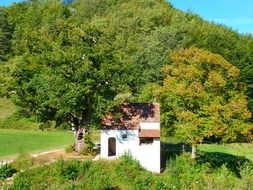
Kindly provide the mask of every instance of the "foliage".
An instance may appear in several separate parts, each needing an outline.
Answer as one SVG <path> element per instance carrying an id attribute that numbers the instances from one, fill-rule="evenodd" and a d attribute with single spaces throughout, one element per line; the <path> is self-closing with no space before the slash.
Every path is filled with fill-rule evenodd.
<path id="1" fill-rule="evenodd" d="M 252 181 L 252 173 L 253 169 L 251 164 L 247 164 L 238 167 L 240 173 L 240 177 L 236 176 L 234 172 L 229 170 L 226 165 L 221 165 L 213 168 L 208 161 L 206 163 L 200 162 L 192 162 L 189 154 L 183 154 L 168 162 L 166 169 L 162 174 L 157 175 L 146 171 L 140 167 L 138 163 L 128 157 L 124 157 L 116 161 L 104 162 L 106 161 L 99 161 L 95 162 L 89 161 L 82 162 L 76 161 L 66 161 L 60 160 L 48 166 L 45 166 L 29 170 L 19 174 L 14 180 L 14 182 L 9 189 L 56 189 L 68 189 L 72 188 L 77 189 L 151 189 L 157 190 L 170 189 L 197 189 L 222 189 L 226 190 L 235 189 L 233 190 L 240 189 L 245 186 L 245 189 L 251 189 Z"/>
<path id="2" fill-rule="evenodd" d="M 16 169 L 14 169 L 10 164 L 6 164 L 0 167 L 0 179 L 4 179 L 10 177 L 15 173 L 17 172 Z"/>
<path id="3" fill-rule="evenodd" d="M 92 1 L 84 0 L 79 0 L 64 4 L 59 0 L 52 1 L 27 1 L 15 4 L 3 9 L 5 19 L 13 29 L 11 40 L 12 44 L 8 52 L 11 56 L 5 63 L 12 74 L 11 80 L 9 75 L 4 74 L 0 79 L 6 85 L 2 85 L 1 94 L 12 96 L 14 91 L 15 102 L 30 114 L 37 116 L 39 121 L 43 123 L 54 119 L 59 127 L 62 123 L 68 123 L 77 127 L 92 125 L 99 122 L 99 117 L 113 105 L 118 103 L 115 98 L 120 96 L 125 97 L 119 101 L 123 101 L 130 96 L 137 97 L 140 90 L 148 88 L 150 83 L 162 83 L 163 75 L 160 69 L 166 64 L 170 64 L 171 60 L 166 57 L 168 53 L 181 48 L 187 48 L 194 45 L 219 54 L 241 70 L 240 80 L 248 84 L 247 94 L 249 99 L 250 108 L 252 108 L 252 80 L 251 80 L 253 44 L 252 36 L 246 35 L 240 35 L 227 28 L 206 22 L 197 16 L 190 13 L 183 13 L 175 9 L 166 2 L 149 0 L 137 1 L 96 0 Z M 152 101 L 152 97 L 145 97 L 145 101 Z M 8 26 L 2 25 L 9 32 Z"/>
<path id="4" fill-rule="evenodd" d="M 133 181 L 139 175 L 137 174 L 143 170 L 143 169 L 138 162 L 134 161 L 131 155 L 125 155 L 123 156 L 122 156 L 120 161 L 115 165 L 117 171 L 118 177 L 120 177 L 124 180 L 129 180 Z"/>
<path id="5" fill-rule="evenodd" d="M 91 155 L 95 156 L 97 153 L 95 149 L 94 150 L 95 145 L 92 140 L 90 136 L 91 135 L 86 135 L 84 141 L 85 139 L 85 144 L 86 146 L 82 149 L 80 153 L 84 155 Z"/>
<path id="6" fill-rule="evenodd" d="M 123 63 L 114 50 L 116 48 L 110 42 L 106 34 L 98 26 L 91 24 L 85 24 L 73 23 L 68 18 L 69 12 L 59 1 L 41 3 L 37 2 L 31 3 L 31 7 L 25 14 L 27 15 L 26 19 L 29 23 L 29 27 L 23 26 L 31 32 L 25 32 L 20 40 L 24 42 L 28 40 L 28 44 L 24 43 L 22 49 L 21 57 L 12 73 L 13 80 L 12 87 L 15 91 L 15 102 L 27 112 L 37 117 L 38 121 L 44 123 L 54 120 L 58 126 L 65 122 L 77 129 L 84 127 L 88 130 L 92 121 L 96 121 L 101 116 L 101 112 L 106 111 L 117 94 L 124 91 L 131 79 L 127 74 L 131 67 L 131 65 Z M 30 18 L 39 18 L 36 21 L 32 19 L 35 23 L 30 23 Z M 50 12 L 55 12 L 56 9 L 59 13 L 51 16 Z M 32 12 L 35 8 L 42 12 Z M 46 11 L 48 16 L 43 16 Z"/>
<path id="7" fill-rule="evenodd" d="M 38 129 L 38 125 L 34 120 L 34 118 L 31 118 L 23 112 L 20 111 L 10 99 L 4 98 L 0 98 L 0 128 L 9 129 L 23 129 L 36 130 Z"/>
<path id="8" fill-rule="evenodd" d="M 0 62 L 6 60 L 7 58 L 7 54 L 10 53 L 11 45 L 12 31 L 13 33 L 12 27 L 8 20 L 8 14 L 6 10 L 4 8 L 0 7 Z"/>
<path id="9" fill-rule="evenodd" d="M 28 130 L 34 130 L 38 129 L 38 124 L 30 118 L 16 118 L 15 115 L 13 115 L 7 118 L 2 121 L 0 121 L 0 128 L 5 129 L 11 129 Z"/>
<path id="10" fill-rule="evenodd" d="M 168 122 L 173 121 L 173 125 L 176 135 L 180 137 L 188 143 L 195 144 L 203 141 L 205 137 L 209 138 L 215 136 L 225 142 L 241 140 L 245 137 L 251 137 L 252 133 L 252 124 L 246 122 L 251 118 L 251 114 L 248 110 L 247 98 L 245 94 L 245 88 L 242 83 L 236 82 L 239 75 L 239 69 L 232 65 L 219 55 L 197 48 L 192 47 L 188 49 L 182 49 L 171 54 L 172 64 L 164 66 L 163 70 L 165 78 L 162 86 L 156 90 L 155 95 L 162 105 L 163 113 L 167 118 Z"/>
<path id="11" fill-rule="evenodd" d="M 97 190 L 102 189 L 104 190 L 109 189 L 113 187 L 113 179 L 110 174 L 110 169 L 108 172 L 108 165 L 107 165 L 103 162 L 99 162 L 95 164 L 93 164 L 91 165 L 89 170 L 86 173 L 81 183 L 82 185 L 78 188 L 93 190 L 91 189 Z M 95 181 L 96 183 L 93 182 Z"/>
<path id="12" fill-rule="evenodd" d="M 80 164 L 80 162 L 76 161 L 71 161 L 73 162 L 66 163 L 61 159 L 62 160 L 58 160 L 58 162 L 56 164 L 57 169 L 58 173 L 59 176 L 64 178 L 65 179 L 69 180 L 73 180 L 77 178 L 79 170 Z"/>
<path id="13" fill-rule="evenodd" d="M 200 163 L 204 163 L 208 162 L 212 168 L 218 168 L 222 166 L 223 165 L 225 165 L 227 169 L 231 171 L 240 177 L 240 170 L 242 166 L 246 165 L 247 162 L 249 167 L 250 166 L 249 162 L 250 162 L 249 160 L 242 156 L 234 156 L 229 154 L 216 152 L 201 152 L 200 156 L 199 154 L 198 162 Z"/>
<path id="14" fill-rule="evenodd" d="M 19 171 L 24 170 L 26 170 L 33 166 L 33 161 L 34 163 L 33 157 L 26 153 L 20 153 L 11 164 L 13 168 L 14 168 Z"/>
<path id="15" fill-rule="evenodd" d="M 0 9 L 0 95 L 11 97 L 20 108 L 22 113 L 35 117 L 43 128 L 52 122 L 58 126 L 85 127 L 88 131 L 91 126 L 97 126 L 102 115 L 113 106 L 125 101 L 138 101 L 146 102 L 161 101 L 162 113 L 161 120 L 167 129 L 163 130 L 165 134 L 173 133 L 176 126 L 178 135 L 184 139 L 189 132 L 188 142 L 195 143 L 206 137 L 217 136 L 226 141 L 242 140 L 242 136 L 250 134 L 250 126 L 246 121 L 251 117 L 247 109 L 247 98 L 249 102 L 249 109 L 253 112 L 253 66 L 253 39 L 251 35 L 241 35 L 225 27 L 206 22 L 191 13 L 184 13 L 175 9 L 166 1 L 143 0 L 139 1 L 133 0 L 86 0 L 64 1 L 59 0 L 45 1 L 25 1 Z M 77 167 L 78 163 L 62 163 L 60 167 L 55 164 L 27 171 L 18 175 L 13 184 L 12 189 L 124 189 L 239 189 L 252 187 L 252 170 L 250 165 L 239 169 L 241 176 L 241 180 L 225 166 L 212 168 L 210 162 L 198 163 L 190 161 L 187 155 L 179 156 L 161 175 L 154 175 L 143 170 L 139 164 L 128 158 L 112 163 L 100 162 L 85 164 L 83 173 Z M 44 147 L 49 147 L 57 141 L 59 145 L 71 143 L 64 140 L 65 136 L 52 136 L 45 138 L 35 133 L 30 133 L 22 136 L 19 149 L 28 144 L 29 151 Z M 5 152 L 14 149 L 12 139 L 19 139 L 18 131 L 10 135 L 1 130 L 1 155 L 17 153 L 16 149 L 11 153 Z M 1 126 L 8 127 L 17 123 L 15 116 L 0 121 Z M 178 84 L 174 80 L 180 70 L 182 77 L 187 83 L 180 79 Z M 172 57 L 168 59 L 168 53 L 177 52 Z M 17 126 L 26 126 L 25 121 Z M 91 185 L 97 180 L 96 187 Z M 39 144 L 31 145 L 30 142 L 35 142 Z M 247 88 L 240 83 L 246 83 Z M 203 49 L 192 48 L 188 47 L 198 47 Z M 218 64 L 206 64 L 210 62 Z"/>
<path id="16" fill-rule="evenodd" d="M 74 152 L 74 148 L 73 145 L 69 145 L 65 147 L 65 152 L 68 153 Z"/>
<path id="17" fill-rule="evenodd" d="M 187 141 L 196 143 L 206 137 L 219 136 L 225 141 L 242 140 L 244 136 L 250 136 L 250 126 L 244 121 L 249 119 L 250 115 L 246 107 L 253 113 L 253 66 L 253 39 L 251 35 L 242 35 L 226 27 L 207 22 L 192 13 L 184 13 L 174 8 L 166 1 L 143 0 L 139 1 L 133 0 L 87 0 L 65 1 L 58 0 L 46 1 L 25 1 L 0 9 L 0 57 L 1 61 L 0 70 L 0 95 L 11 97 L 24 113 L 35 117 L 42 129 L 52 122 L 56 127 L 65 126 L 79 128 L 85 127 L 88 132 L 91 126 L 97 127 L 102 116 L 106 112 L 113 106 L 125 101 L 135 101 L 150 102 L 160 100 L 160 92 L 153 94 L 163 83 L 164 76 L 169 74 L 163 71 L 169 70 L 170 66 L 184 58 L 193 61 L 190 54 L 185 54 L 182 50 L 191 47 L 198 47 L 205 50 L 189 49 L 194 53 L 199 53 L 202 63 L 207 59 L 220 64 L 209 67 L 205 64 L 199 64 L 200 68 L 188 68 L 195 64 L 189 64 L 183 72 L 188 79 L 200 75 L 204 70 L 209 72 L 209 76 L 201 79 L 206 81 L 206 88 L 202 92 L 196 81 L 192 86 L 176 85 L 178 91 L 162 98 L 178 100 L 177 92 L 188 97 L 180 102 L 161 101 L 162 111 L 161 121 L 168 129 L 164 130 L 167 134 L 175 132 L 172 127 L 176 121 L 178 129 L 176 133 L 185 139 L 185 129 L 190 130 L 191 134 Z M 183 110 L 171 111 L 178 102 Z M 178 51 L 172 57 L 168 59 L 168 53 Z M 13 122 L 6 122 L 4 126 L 13 125 Z M 195 113 L 197 107 L 201 107 L 201 112 Z M 167 87 L 175 87 L 167 81 Z M 190 105 L 180 104 L 187 101 Z M 227 68 L 235 65 L 232 70 Z M 234 92 L 241 91 L 240 95 Z M 223 96 L 214 96 L 221 93 Z M 195 108 L 184 109 L 191 106 Z M 247 84 L 241 86 L 241 82 Z M 229 72 L 231 76 L 225 74 Z M 241 71 L 239 76 L 238 69 Z M 187 127 L 185 122 L 187 118 Z M 189 97 L 192 92 L 193 96 Z"/>

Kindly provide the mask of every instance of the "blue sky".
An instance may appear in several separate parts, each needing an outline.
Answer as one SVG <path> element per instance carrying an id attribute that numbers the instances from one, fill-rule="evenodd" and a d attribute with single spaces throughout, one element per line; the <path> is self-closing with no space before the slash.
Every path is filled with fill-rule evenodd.
<path id="1" fill-rule="evenodd" d="M 226 25 L 242 33 L 253 33 L 253 0 L 167 0 L 172 3 L 175 7 L 184 11 L 190 11 L 199 15 L 204 19 L 212 21 Z M 8 6 L 13 2 L 22 1 L 20 0 L 0 0 L 0 5 Z"/>
<path id="2" fill-rule="evenodd" d="M 226 25 L 242 33 L 253 33 L 253 0 L 167 0 L 170 2 L 177 8 L 184 11 L 190 11 L 199 15 L 204 19 L 212 21 Z"/>
<path id="3" fill-rule="evenodd" d="M 22 1 L 20 0 L 0 0 L 0 5 L 5 6 L 7 6 L 14 2 Z"/>

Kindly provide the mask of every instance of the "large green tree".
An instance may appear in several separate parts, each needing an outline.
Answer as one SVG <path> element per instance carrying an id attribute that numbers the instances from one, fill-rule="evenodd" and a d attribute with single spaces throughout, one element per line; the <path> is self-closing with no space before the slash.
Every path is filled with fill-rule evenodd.
<path id="1" fill-rule="evenodd" d="M 253 128 L 251 123 L 247 123 L 251 116 L 248 107 L 247 97 L 245 94 L 245 85 L 237 81 L 238 77 L 240 73 L 239 69 L 232 65 L 219 55 L 205 50 L 192 47 L 194 48 L 182 49 L 171 54 L 172 64 L 167 65 L 163 68 L 164 80 L 162 87 L 156 87 L 156 91 L 155 95 L 162 105 L 164 114 L 168 116 L 167 120 L 174 120 L 170 121 L 175 129 L 176 135 L 188 143 L 192 145 L 192 157 L 196 159 L 196 145 L 202 142 L 205 137 L 209 138 L 214 136 L 220 138 L 225 142 L 229 142 L 234 141 L 246 136 L 251 137 Z"/>
<path id="2" fill-rule="evenodd" d="M 12 94 L 16 91 L 16 103 L 32 115 L 36 115 L 42 123 L 55 119 L 59 123 L 66 122 L 67 111 L 75 105 L 75 110 L 84 100 L 87 104 L 87 97 L 92 97 L 92 115 L 98 117 L 104 109 L 105 105 L 114 104 L 114 97 L 126 97 L 116 95 L 131 91 L 135 97 L 142 89 L 150 89 L 163 83 L 163 75 L 161 69 L 165 64 L 169 64 L 174 61 L 167 57 L 168 53 L 181 48 L 188 48 L 195 45 L 220 55 L 241 70 L 239 80 L 247 84 L 247 90 L 251 111 L 253 110 L 252 91 L 252 80 L 253 41 L 251 35 L 241 35 L 223 26 L 219 26 L 206 22 L 199 17 L 190 13 L 184 13 L 175 9 L 166 1 L 143 0 L 139 1 L 133 0 L 76 0 L 71 3 L 65 3 L 61 0 L 36 0 L 13 4 L 5 9 L 6 14 L 4 18 L 14 29 L 11 42 L 11 54 L 9 62 L 0 71 L 1 94 Z M 165 111 L 162 117 L 165 126 L 172 126 L 171 120 L 165 119 L 170 116 L 174 118 L 177 117 L 166 110 L 170 110 L 170 105 L 164 104 Z M 80 98 L 74 98 L 69 92 L 75 92 Z M 8 74 L 14 68 L 12 79 Z M 60 104 L 65 111 L 58 112 Z M 88 80 L 78 79 L 76 75 L 80 76 Z M 152 97 L 147 96 L 145 101 L 149 101 Z M 157 83 L 152 86 L 146 85 L 149 83 Z M 95 106 L 94 102 L 99 102 L 99 106 Z M 70 80 L 74 85 L 68 85 Z M 68 96 L 62 95 L 68 92 Z"/>
<path id="3" fill-rule="evenodd" d="M 123 93 L 131 91 L 129 87 L 133 79 L 131 72 L 131 65 L 124 62 L 114 46 L 110 42 L 106 33 L 103 33 L 96 25 L 71 24 L 67 19 L 64 11 L 59 11 L 65 8 L 59 3 L 55 2 L 55 4 L 49 3 L 45 6 L 50 10 L 43 10 L 46 12 L 51 10 L 58 10 L 57 18 L 41 18 L 43 23 L 43 19 L 51 20 L 34 31 L 26 32 L 23 36 L 24 45 L 23 53 L 16 62 L 16 66 L 12 73 L 13 80 L 12 87 L 15 92 L 15 102 L 29 114 L 34 116 L 43 124 L 51 121 L 55 121 L 57 125 L 64 124 L 68 124 L 76 130 L 77 140 L 81 140 L 80 143 L 83 143 L 83 137 L 89 130 L 91 125 L 98 122 L 99 118 L 113 105 L 118 103 L 117 95 Z M 80 150 L 81 144 L 78 144 L 77 149 Z M 36 8 L 42 9 L 40 6 Z"/>
<path id="4" fill-rule="evenodd" d="M 182 48 L 187 48 L 195 45 L 221 55 L 232 64 L 236 66 L 241 70 L 240 79 L 248 85 L 247 94 L 250 100 L 249 105 L 251 111 L 253 110 L 252 91 L 252 80 L 251 79 L 253 54 L 252 35 L 241 35 L 223 26 L 218 26 L 205 21 L 199 17 L 190 13 L 184 13 L 175 9 L 165 0 L 160 1 L 146 0 L 139 1 L 131 0 L 127 1 L 123 0 L 76 0 L 71 3 L 63 4 L 61 0 L 53 0 L 51 1 L 43 0 L 37 1 L 26 1 L 14 4 L 7 8 L 9 22 L 14 26 L 14 30 L 12 42 L 12 53 L 16 56 L 24 54 L 31 41 L 28 37 L 34 37 L 30 34 L 42 27 L 47 28 L 52 31 L 59 21 L 59 17 L 66 19 L 73 25 L 96 25 L 107 37 L 110 42 L 120 54 L 122 60 L 127 63 L 135 65 L 132 71 L 137 76 L 133 85 L 134 93 L 138 93 L 146 83 L 152 82 L 161 83 L 162 79 L 161 67 L 172 62 L 167 57 L 167 53 Z"/>

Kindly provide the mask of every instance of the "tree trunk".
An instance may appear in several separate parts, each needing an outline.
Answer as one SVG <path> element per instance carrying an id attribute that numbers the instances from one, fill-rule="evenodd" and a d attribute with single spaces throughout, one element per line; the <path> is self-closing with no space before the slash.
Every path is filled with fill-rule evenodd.
<path id="1" fill-rule="evenodd" d="M 75 141 L 74 148 L 76 152 L 81 153 L 81 152 L 85 146 L 85 139 L 84 141 L 85 137 L 85 129 L 83 128 L 81 128 L 77 130 L 75 136 Z"/>
<path id="2" fill-rule="evenodd" d="M 88 108 L 83 110 L 82 113 L 82 118 L 78 117 L 71 113 L 69 113 L 69 123 L 74 130 L 75 132 L 75 139 L 74 150 L 79 153 L 85 148 L 85 135 L 88 135 L 85 133 L 89 133 L 89 129 L 91 121 L 92 115 L 91 108 L 89 104 Z"/>
<path id="3" fill-rule="evenodd" d="M 192 159 L 196 159 L 197 155 L 197 148 L 196 144 L 193 144 L 192 147 Z"/>

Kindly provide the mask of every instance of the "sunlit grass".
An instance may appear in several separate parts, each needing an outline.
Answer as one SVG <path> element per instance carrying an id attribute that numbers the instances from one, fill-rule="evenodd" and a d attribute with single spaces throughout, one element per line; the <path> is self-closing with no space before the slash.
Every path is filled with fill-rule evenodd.
<path id="1" fill-rule="evenodd" d="M 20 153 L 31 153 L 35 152 L 46 151 L 58 148 L 64 148 L 66 145 L 73 144 L 74 140 L 73 134 L 71 132 L 63 131 L 47 132 L 49 131 L 26 131 L 22 130 L 6 129 L 0 129 L 0 157 L 2 157 L 12 155 L 16 155 Z"/>
<path id="2" fill-rule="evenodd" d="M 251 143 L 229 143 L 231 144 L 226 144 L 222 145 L 218 144 L 203 144 L 198 146 L 198 149 L 202 151 L 211 152 L 218 152 L 235 155 L 236 156 L 244 156 L 244 157 L 249 159 L 249 160 L 253 161 L 253 144 Z"/>

